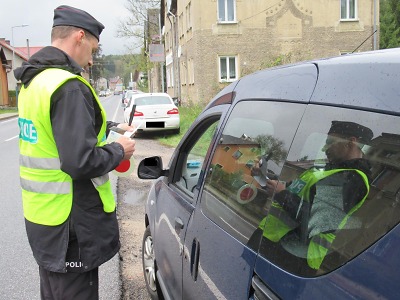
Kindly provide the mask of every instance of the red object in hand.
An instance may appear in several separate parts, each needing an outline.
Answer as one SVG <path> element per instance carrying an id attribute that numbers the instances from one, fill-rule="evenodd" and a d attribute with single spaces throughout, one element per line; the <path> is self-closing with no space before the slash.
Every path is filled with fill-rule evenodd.
<path id="1" fill-rule="evenodd" d="M 131 164 L 130 160 L 124 160 L 114 169 L 118 172 L 122 172 L 121 173 L 127 172 L 130 168 Z"/>

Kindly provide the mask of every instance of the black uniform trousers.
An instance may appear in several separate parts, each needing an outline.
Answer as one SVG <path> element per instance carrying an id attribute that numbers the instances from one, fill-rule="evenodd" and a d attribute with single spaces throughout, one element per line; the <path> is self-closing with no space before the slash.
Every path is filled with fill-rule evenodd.
<path id="1" fill-rule="evenodd" d="M 60 273 L 48 271 L 39 266 L 40 282 L 40 291 L 42 300 L 99 300 L 99 290 L 98 267 L 90 271 L 82 273 L 66 272 L 68 273 Z"/>

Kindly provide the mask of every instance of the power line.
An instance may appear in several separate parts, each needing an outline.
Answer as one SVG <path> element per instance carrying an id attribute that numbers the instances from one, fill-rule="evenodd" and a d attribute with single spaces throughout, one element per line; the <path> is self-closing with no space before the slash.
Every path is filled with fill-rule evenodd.
<path id="1" fill-rule="evenodd" d="M 267 8 L 259 12 L 254 15 L 253 15 L 241 20 L 239 20 L 239 22 L 247 20 L 256 16 L 270 9 L 279 4 L 280 3 L 275 3 L 277 4 L 274 4 Z"/>

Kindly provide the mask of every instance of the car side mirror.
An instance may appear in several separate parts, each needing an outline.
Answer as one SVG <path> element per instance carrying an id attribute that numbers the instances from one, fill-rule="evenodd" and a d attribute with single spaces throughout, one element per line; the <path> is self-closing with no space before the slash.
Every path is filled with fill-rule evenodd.
<path id="1" fill-rule="evenodd" d="M 169 171 L 167 170 L 163 170 L 163 165 L 162 160 L 160 156 L 155 156 L 153 157 L 149 157 L 144 159 L 139 163 L 138 170 L 138 177 L 141 179 L 156 179 L 160 177 L 161 176 L 168 176 Z"/>

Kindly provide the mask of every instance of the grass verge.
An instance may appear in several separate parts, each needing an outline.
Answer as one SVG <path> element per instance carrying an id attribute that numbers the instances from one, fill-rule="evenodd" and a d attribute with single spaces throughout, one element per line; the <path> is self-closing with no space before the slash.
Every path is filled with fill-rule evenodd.
<path id="1" fill-rule="evenodd" d="M 193 106 L 182 107 L 184 106 L 179 107 L 180 117 L 180 134 L 172 135 L 165 135 L 161 137 L 158 137 L 157 140 L 161 143 L 168 146 L 175 147 L 176 147 L 182 138 L 199 114 L 200 114 L 204 107 L 196 105 L 191 105 Z"/>
<path id="2" fill-rule="evenodd" d="M 11 113 L 16 113 L 18 112 L 17 108 L 8 108 L 6 109 L 0 109 L 0 114 Z"/>

